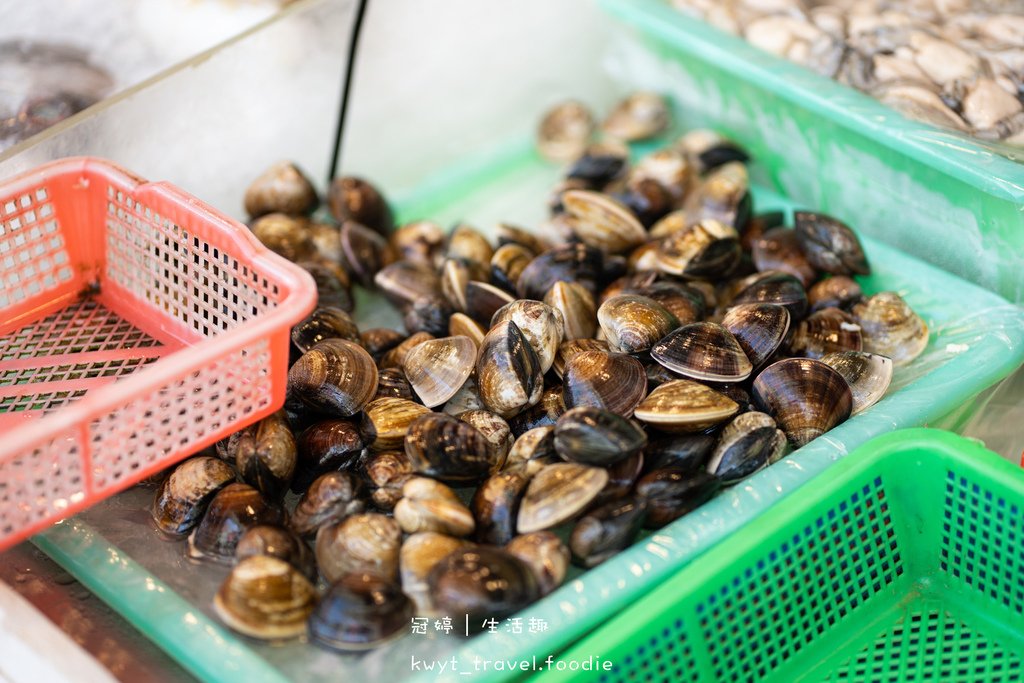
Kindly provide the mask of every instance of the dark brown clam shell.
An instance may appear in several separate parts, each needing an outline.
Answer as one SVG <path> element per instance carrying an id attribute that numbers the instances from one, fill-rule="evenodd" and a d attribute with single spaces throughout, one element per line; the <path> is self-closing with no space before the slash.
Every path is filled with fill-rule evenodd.
<path id="1" fill-rule="evenodd" d="M 735 483 L 749 476 L 770 462 L 775 454 L 786 446 L 786 437 L 776 426 L 775 421 L 768 415 L 753 410 L 737 416 L 723 429 L 717 445 L 707 466 L 708 472 L 716 476 L 725 484 Z"/>
<path id="2" fill-rule="evenodd" d="M 599 494 L 593 500 L 590 505 L 591 509 L 601 506 L 611 501 L 621 499 L 632 491 L 637 480 L 641 475 L 644 465 L 644 453 L 641 451 L 606 468 L 609 477 L 608 482 Z"/>
<path id="3" fill-rule="evenodd" d="M 283 411 L 279 411 L 257 423 L 244 429 L 237 442 L 236 467 L 241 480 L 259 490 L 270 499 L 277 499 L 283 496 L 291 483 L 297 464 L 297 448 L 295 440 Z"/>
<path id="4" fill-rule="evenodd" d="M 776 304 L 739 304 L 730 308 L 723 317 L 722 324 L 736 339 L 754 369 L 760 367 L 775 354 L 786 338 L 790 327 L 790 312 L 784 307 Z"/>
<path id="5" fill-rule="evenodd" d="M 471 425 L 447 414 L 439 413 L 428 413 L 417 418 L 410 426 L 404 442 L 405 451 L 414 471 L 453 484 L 477 482 L 487 477 L 496 467 L 487 439 Z"/>
<path id="6" fill-rule="evenodd" d="M 296 470 L 293 480 L 293 490 L 300 492 L 305 490 L 316 477 L 328 471 L 346 469 L 355 465 L 364 447 L 364 443 L 357 424 L 352 420 L 330 419 L 315 423 L 302 432 L 297 439 L 298 459 Z"/>
<path id="7" fill-rule="evenodd" d="M 521 560 L 503 550 L 486 546 L 480 546 L 455 550 L 435 566 L 428 575 L 428 585 L 438 610 L 458 620 L 468 614 L 468 622 L 472 630 L 482 629 L 484 619 L 503 619 L 527 606 L 541 596 L 533 571 Z"/>
<path id="8" fill-rule="evenodd" d="M 331 307 L 322 307 L 315 310 L 312 314 L 291 329 L 291 340 L 300 353 L 304 353 L 321 341 L 331 338 L 340 338 L 361 344 L 362 340 L 358 328 L 349 314 L 342 309 Z"/>
<path id="9" fill-rule="evenodd" d="M 340 652 L 350 652 L 371 649 L 405 632 L 414 614 L 414 605 L 393 580 L 368 573 L 351 573 L 343 576 L 330 586 L 315 608 L 309 619 L 309 634 L 312 642 Z"/>
<path id="10" fill-rule="evenodd" d="M 499 223 L 497 227 L 497 243 L 502 246 L 508 244 L 519 244 L 535 254 L 539 254 L 549 250 L 552 246 L 550 242 L 543 236 L 520 227 L 507 223 Z"/>
<path id="11" fill-rule="evenodd" d="M 847 309 L 863 299 L 863 293 L 861 287 L 856 281 L 849 277 L 840 275 L 826 278 L 813 285 L 808 291 L 807 296 L 811 311 L 813 312 L 827 308 L 834 308 Z"/>
<path id="12" fill-rule="evenodd" d="M 820 361 L 802 358 L 793 358 L 776 362 L 760 373 L 753 383 L 753 400 L 760 410 L 772 416 L 796 447 L 802 446 L 844 421 L 850 416 L 852 407 L 852 396 L 849 386 L 840 374 Z"/>
<path id="13" fill-rule="evenodd" d="M 536 354 L 540 364 L 542 373 L 546 373 L 553 363 L 564 334 L 564 321 L 560 312 L 556 309 L 539 301 L 520 299 L 507 304 L 495 312 L 490 322 L 491 329 L 500 324 L 509 321 L 514 322 Z"/>
<path id="14" fill-rule="evenodd" d="M 644 451 L 644 464 L 645 472 L 669 468 L 692 472 L 703 470 L 718 440 L 715 436 L 705 433 L 665 435 L 650 439 Z"/>
<path id="15" fill-rule="evenodd" d="M 380 234 L 357 222 L 349 221 L 344 222 L 340 228 L 339 239 L 341 250 L 341 259 L 345 268 L 355 281 L 366 288 L 373 288 L 376 274 L 386 265 L 387 242 Z"/>
<path id="16" fill-rule="evenodd" d="M 587 513 L 576 524 L 568 541 L 575 562 L 586 568 L 597 566 L 631 544 L 643 526 L 647 513 L 647 502 L 644 498 L 633 496 L 618 500 L 612 501 Z"/>
<path id="17" fill-rule="evenodd" d="M 365 572 L 378 574 L 390 580 L 398 580 L 399 556 L 403 530 L 393 518 L 377 513 L 361 513 L 348 516 L 339 523 L 321 527 L 316 534 L 315 553 L 320 573 L 330 583 L 350 572 Z"/>
<path id="18" fill-rule="evenodd" d="M 566 173 L 566 180 L 580 181 L 580 185 L 593 189 L 601 189 L 624 175 L 628 168 L 629 162 L 629 148 L 620 144 L 599 143 L 590 145 L 570 166 Z"/>
<path id="19" fill-rule="evenodd" d="M 334 264 L 322 261 L 301 261 L 297 263 L 313 278 L 318 293 L 317 304 L 323 307 L 333 307 L 349 312 L 354 311 L 354 304 L 347 280 L 347 276 L 342 269 Z"/>
<path id="20" fill-rule="evenodd" d="M 416 300 L 405 312 L 403 316 L 403 323 L 407 331 L 411 334 L 419 332 L 427 332 L 435 336 L 442 336 L 447 333 L 449 320 L 454 311 L 443 297 L 435 295 L 427 295 Z"/>
<path id="21" fill-rule="evenodd" d="M 316 581 L 317 573 L 313 552 L 307 544 L 292 532 L 280 526 L 272 525 L 259 525 L 248 528 L 240 539 L 236 547 L 236 560 L 241 563 L 245 558 L 259 555 L 273 557 L 287 562 L 299 571 L 312 582 Z"/>
<path id="22" fill-rule="evenodd" d="M 235 472 L 229 464 L 220 459 L 207 456 L 198 456 L 182 462 L 161 483 L 151 507 L 151 515 L 158 528 L 164 533 L 177 535 L 186 533 L 199 522 L 216 493 L 235 480 Z"/>
<path id="23" fill-rule="evenodd" d="M 517 287 L 517 293 L 522 298 L 537 300 L 542 300 L 555 282 L 562 281 L 578 282 L 592 292 L 596 292 L 604 267 L 604 256 L 601 250 L 580 243 L 554 248 L 535 257 L 521 273 Z"/>
<path id="24" fill-rule="evenodd" d="M 625 354 L 616 354 L 599 351 L 585 351 L 574 356 L 566 363 L 563 375 L 563 398 L 567 409 L 589 406 L 604 409 L 626 417 L 631 415 L 646 393 L 646 375 L 643 365 L 634 358 Z"/>
<path id="25" fill-rule="evenodd" d="M 639 453 L 648 442 L 645 431 L 629 420 L 609 411 L 591 407 L 579 407 L 568 411 L 557 420 L 554 432 L 554 444 L 556 452 L 565 460 L 589 465 L 608 466 Z"/>
<path id="26" fill-rule="evenodd" d="M 502 467 L 509 451 L 514 442 L 514 437 L 508 423 L 501 417 L 488 411 L 476 409 L 466 411 L 456 415 L 457 418 L 473 426 L 487 440 L 489 447 L 492 452 L 491 459 L 497 469 Z"/>
<path id="27" fill-rule="evenodd" d="M 712 498 L 721 486 L 720 480 L 704 471 L 690 472 L 683 470 L 669 468 L 655 470 L 645 475 L 637 482 L 636 491 L 637 495 L 647 500 L 648 512 L 645 522 L 645 527 L 655 529 L 660 528 L 688 513 Z"/>
<path id="28" fill-rule="evenodd" d="M 504 547 L 507 552 L 523 561 L 532 571 L 536 579 L 542 596 L 550 593 L 561 585 L 567 575 L 571 552 L 557 535 L 549 531 L 540 531 L 516 536 Z"/>
<path id="29" fill-rule="evenodd" d="M 678 374 L 700 380 L 719 382 L 738 382 L 749 376 L 753 367 L 734 335 L 721 325 L 709 322 L 698 322 L 680 327 L 656 343 L 651 349 L 651 357 L 659 363 Z"/>
<path id="30" fill-rule="evenodd" d="M 487 409 L 504 418 L 510 417 L 539 401 L 543 392 L 543 377 L 539 358 L 516 324 L 510 320 L 499 324 L 492 328 L 485 337 L 476 365 L 477 384 L 480 397 Z"/>
<path id="31" fill-rule="evenodd" d="M 315 479 L 299 500 L 290 519 L 290 527 L 297 534 L 304 536 L 313 536 L 321 527 L 337 523 L 349 516 L 363 512 L 367 505 L 363 499 L 364 487 L 360 479 L 349 472 L 334 471 L 326 473 Z"/>
<path id="32" fill-rule="evenodd" d="M 768 231 L 753 243 L 751 255 L 755 266 L 759 271 L 775 270 L 788 273 L 799 279 L 806 289 L 817 279 L 817 272 L 805 257 L 795 231 L 784 227 L 777 227 Z"/>
<path id="33" fill-rule="evenodd" d="M 190 557 L 229 565 L 234 562 L 237 543 L 246 529 L 259 524 L 278 524 L 284 521 L 284 512 L 279 505 L 270 503 L 254 488 L 245 484 L 233 483 L 220 490 L 212 500 L 202 520 L 189 537 L 188 552 Z"/>
<path id="34" fill-rule="evenodd" d="M 871 270 L 859 240 L 853 230 L 839 220 L 824 214 L 798 211 L 794 213 L 794 226 L 797 237 L 809 262 L 821 271 L 838 275 L 849 275 L 853 274 L 866 275 L 870 274 Z"/>
<path id="35" fill-rule="evenodd" d="M 374 282 L 390 303 L 403 313 L 419 299 L 425 296 L 441 294 L 441 280 L 433 269 L 424 265 L 407 261 L 398 261 L 380 269 L 374 277 Z"/>
<path id="36" fill-rule="evenodd" d="M 510 293 L 486 282 L 471 280 L 466 285 L 465 295 L 466 299 L 465 312 L 472 319 L 484 326 L 488 326 L 496 313 L 503 307 L 513 302 L 514 298 Z"/>
<path id="37" fill-rule="evenodd" d="M 280 213 L 297 216 L 308 214 L 316 207 L 319 201 L 316 191 L 312 184 L 299 168 L 294 163 L 285 161 L 276 163 L 251 182 L 244 195 L 244 206 L 247 213 L 252 219 L 270 213 Z"/>
<path id="38" fill-rule="evenodd" d="M 784 225 L 786 216 L 784 212 L 780 211 L 770 211 L 753 215 L 750 219 L 741 234 L 741 244 L 744 250 L 751 251 L 755 242 L 763 235 L 770 230 Z"/>
<path id="39" fill-rule="evenodd" d="M 341 339 L 330 339 L 319 343 L 306 352 L 290 369 L 288 375 L 288 391 L 313 408 L 329 414 L 345 417 L 356 414 L 376 393 L 378 379 L 377 368 L 369 354 L 360 345 Z"/>
<path id="40" fill-rule="evenodd" d="M 476 524 L 475 541 L 493 545 L 505 545 L 516 535 L 516 524 L 520 502 L 530 478 L 524 470 L 511 470 L 497 473 L 485 480 L 477 489 L 470 504 Z"/>
<path id="41" fill-rule="evenodd" d="M 705 316 L 706 307 L 703 294 L 686 283 L 678 282 L 658 281 L 645 286 L 630 290 L 630 292 L 644 296 L 658 303 L 675 316 L 680 325 L 698 321 Z"/>
<path id="42" fill-rule="evenodd" d="M 541 399 L 537 404 L 510 418 L 507 422 L 513 436 L 518 437 L 529 430 L 545 426 L 553 426 L 557 420 L 566 410 L 563 395 L 563 385 L 554 385 L 545 389 Z"/>
<path id="43" fill-rule="evenodd" d="M 403 370 L 398 367 L 391 367 L 379 371 L 378 376 L 378 385 L 374 400 L 381 398 L 395 398 L 413 401 L 418 401 L 418 397 L 415 394 Z"/>
<path id="44" fill-rule="evenodd" d="M 416 221 L 401 226 L 390 235 L 389 243 L 392 248 L 401 259 L 421 264 L 433 268 L 438 266 L 441 262 L 446 235 L 442 227 L 435 223 L 428 221 Z"/>
<path id="45" fill-rule="evenodd" d="M 360 339 L 361 344 L 373 358 L 378 363 L 384 354 L 397 346 L 406 339 L 407 336 L 396 330 L 388 328 L 372 328 L 361 332 Z"/>
<path id="46" fill-rule="evenodd" d="M 791 324 L 803 318 L 806 313 L 808 305 L 806 292 L 800 280 L 790 274 L 777 271 L 767 271 L 750 276 L 744 282 L 730 303 L 731 306 L 754 303 L 770 303 L 784 306 L 790 313 Z"/>
<path id="47" fill-rule="evenodd" d="M 659 245 L 657 256 L 657 266 L 664 273 L 692 278 L 718 278 L 730 272 L 737 264 L 741 255 L 738 233 L 732 228 L 714 220 L 707 220 L 695 224 L 662 240 Z"/>
<path id="48" fill-rule="evenodd" d="M 393 214 L 384 196 L 369 182 L 361 178 L 350 176 L 341 176 L 332 181 L 328 194 L 328 205 L 332 215 L 339 223 L 350 220 L 359 223 L 384 236 L 388 234 L 394 226 Z"/>
<path id="49" fill-rule="evenodd" d="M 861 327 L 851 315 L 836 308 L 825 308 L 812 314 L 800 322 L 794 331 L 790 343 L 791 354 L 817 359 L 828 353 L 846 351 L 860 351 L 863 345 Z"/>
<path id="50" fill-rule="evenodd" d="M 505 244 L 495 251 L 490 263 L 491 269 L 491 278 L 494 284 L 507 291 L 515 291 L 519 277 L 527 265 L 535 258 L 536 254 L 520 244 Z"/>
<path id="51" fill-rule="evenodd" d="M 633 294 L 624 294 L 607 299 L 600 307 L 597 313 L 598 320 L 605 337 L 613 351 L 631 354 L 643 353 L 681 324 L 676 316 L 654 300 L 647 297 Z"/>

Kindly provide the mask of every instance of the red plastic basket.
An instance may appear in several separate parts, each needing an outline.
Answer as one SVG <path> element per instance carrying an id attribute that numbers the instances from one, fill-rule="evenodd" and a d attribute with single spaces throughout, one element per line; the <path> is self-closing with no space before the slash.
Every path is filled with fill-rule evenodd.
<path id="1" fill-rule="evenodd" d="M 317 289 L 306 272 L 265 249 L 244 226 L 167 183 L 147 183 L 109 162 L 92 158 L 69 158 L 52 163 L 0 184 L 0 548 L 6 547 L 140 480 L 279 408 L 284 400 L 289 348 L 289 328 L 314 307 Z"/>

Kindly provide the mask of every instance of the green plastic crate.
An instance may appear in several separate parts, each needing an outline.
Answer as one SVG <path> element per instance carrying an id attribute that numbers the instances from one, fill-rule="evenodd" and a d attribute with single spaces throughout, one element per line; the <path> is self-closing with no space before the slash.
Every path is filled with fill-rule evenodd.
<path id="1" fill-rule="evenodd" d="M 1024 253 L 1024 163 L 1024 150 L 992 145 L 907 118 L 863 93 L 768 53 L 673 8 L 668 0 L 601 0 L 602 8 L 632 30 L 632 35 L 620 36 L 605 61 L 614 77 L 631 88 L 649 88 L 673 97 L 680 119 L 689 127 L 710 125 L 742 143 L 759 163 L 757 180 L 796 201 L 841 218 L 865 233 L 997 292 L 1013 302 L 1024 303 L 1024 281 L 1019 272 Z M 1003 154 L 1017 155 L 1017 162 Z"/>
<path id="2" fill-rule="evenodd" d="M 727 682 L 861 681 L 875 683 L 926 681 L 977 683 L 1019 681 L 1024 675 L 1024 471 L 976 443 L 947 432 L 913 428 L 873 439 L 808 485 L 796 491 L 559 657 L 564 667 L 596 657 L 613 664 L 610 672 L 548 671 L 539 679 L 546 682 L 571 680 L 689 682 Z"/>

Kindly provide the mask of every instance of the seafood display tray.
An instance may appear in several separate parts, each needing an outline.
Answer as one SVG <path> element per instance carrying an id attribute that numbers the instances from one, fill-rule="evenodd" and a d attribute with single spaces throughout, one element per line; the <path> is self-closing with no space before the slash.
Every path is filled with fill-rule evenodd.
<path id="1" fill-rule="evenodd" d="M 987 683 L 1018 681 L 1024 674 L 1024 560 L 1018 540 L 1024 524 L 1024 471 L 977 444 L 944 431 L 915 429 L 884 436 L 867 443 L 830 471 L 829 479 L 786 500 L 571 649 L 569 659 L 596 652 L 619 663 L 600 683 L 639 680 L 678 683 L 713 682 L 865 681 L 874 683 L 930 680 Z M 555 674 L 540 678 L 547 683 L 585 677 Z"/>
<path id="2" fill-rule="evenodd" d="M 860 231 L 997 292 L 1014 303 L 1024 302 L 1024 278 L 1020 278 L 1019 263 L 1024 253 L 1024 155 L 1019 148 L 993 145 L 907 118 L 865 94 L 754 47 L 741 38 L 719 30 L 672 7 L 669 0 L 602 0 L 601 6 L 633 32 L 629 37 L 619 36 L 614 50 L 605 60 L 618 81 L 664 93 L 676 100 L 678 116 L 690 127 L 712 126 L 741 143 L 760 164 L 762 182 L 796 201 L 857 225 Z"/>
<path id="3" fill-rule="evenodd" d="M 912 365 L 897 369 L 889 396 L 784 460 L 737 485 L 666 528 L 645 535 L 630 548 L 590 571 L 574 570 L 561 588 L 522 612 L 522 633 L 499 631 L 471 637 L 409 634 L 362 655 L 339 655 L 304 642 L 274 645 L 249 640 L 228 630 L 212 615 L 211 598 L 226 574 L 226 568 L 194 564 L 185 558 L 183 542 L 160 539 L 147 513 L 155 490 L 139 485 L 35 537 L 36 544 L 200 678 L 211 681 L 348 680 L 438 680 L 438 672 L 416 671 L 415 661 L 440 661 L 454 657 L 460 668 L 449 678 L 463 681 L 483 678 L 474 668 L 474 661 L 541 659 L 564 648 L 654 588 L 707 549 L 870 438 L 897 428 L 926 424 L 968 404 L 977 393 L 1008 374 L 1024 360 L 1024 314 L 991 293 L 869 238 L 863 242 L 875 273 L 859 280 L 866 293 L 897 290 L 926 321 L 932 333 L 928 348 Z M 500 220 L 533 227 L 543 221 L 548 193 L 560 170 L 538 159 L 529 140 L 519 140 L 432 177 L 409 196 L 395 198 L 402 220 L 428 217 L 448 226 L 461 219 L 488 232 Z M 376 305 L 373 296 L 357 291 L 356 318 L 363 327 L 397 324 L 390 307 Z M 795 204 L 769 191 L 755 188 L 755 208 L 792 210 Z"/>

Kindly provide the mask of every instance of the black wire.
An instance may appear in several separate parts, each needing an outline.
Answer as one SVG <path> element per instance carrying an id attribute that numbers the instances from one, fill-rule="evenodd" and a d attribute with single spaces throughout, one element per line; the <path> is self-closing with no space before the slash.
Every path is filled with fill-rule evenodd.
<path id="1" fill-rule="evenodd" d="M 336 178 L 341 151 L 350 91 L 353 77 L 357 48 L 368 0 L 357 0 L 356 14 L 351 33 L 346 68 L 342 85 L 341 98 L 337 123 L 334 139 L 333 152 L 328 182 Z"/>

